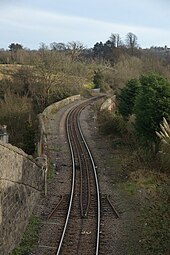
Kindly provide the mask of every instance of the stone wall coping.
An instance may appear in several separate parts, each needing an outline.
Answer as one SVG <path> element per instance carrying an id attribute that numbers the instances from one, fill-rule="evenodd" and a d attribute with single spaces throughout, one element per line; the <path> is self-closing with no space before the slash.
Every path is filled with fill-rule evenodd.
<path id="1" fill-rule="evenodd" d="M 17 147 L 12 145 L 13 144 L 7 143 L 3 143 L 5 142 L 0 141 L 0 147 L 2 147 L 14 152 L 18 154 L 19 155 L 20 155 L 25 158 L 26 158 L 31 161 L 35 164 L 40 168 L 42 168 L 42 165 L 35 160 L 37 159 L 35 159 L 30 155 L 26 154 L 23 150 Z"/>
<path id="2" fill-rule="evenodd" d="M 55 108 L 55 109 L 59 109 L 68 104 L 76 100 L 78 100 L 82 97 L 79 95 L 73 95 L 75 96 L 71 96 L 64 99 L 60 101 L 54 103 L 50 105 L 46 108 L 45 109 L 42 113 L 41 113 L 43 117 L 47 115 L 51 110 Z"/>

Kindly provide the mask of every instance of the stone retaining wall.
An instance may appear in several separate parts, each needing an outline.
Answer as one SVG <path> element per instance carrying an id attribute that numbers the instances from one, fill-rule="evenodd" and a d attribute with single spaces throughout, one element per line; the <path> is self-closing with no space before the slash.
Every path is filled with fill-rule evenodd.
<path id="1" fill-rule="evenodd" d="M 19 243 L 27 225 L 31 214 L 35 205 L 40 192 L 43 188 L 44 180 L 44 171 L 42 165 L 33 160 L 34 159 L 23 152 L 23 151 L 11 145 L 0 142 L 0 255 L 8 255 L 13 248 Z"/>
<path id="2" fill-rule="evenodd" d="M 0 141 L 0 255 L 8 255 L 19 243 L 22 237 L 28 223 L 30 215 L 31 215 L 40 193 L 43 189 L 46 182 L 46 177 L 47 162 L 45 149 L 46 143 L 46 136 L 45 125 L 47 122 L 50 115 L 70 103 L 80 99 L 80 95 L 76 95 L 65 99 L 59 102 L 53 104 L 46 108 L 43 113 L 39 115 L 40 129 L 40 141 L 38 147 L 39 163 L 25 153 L 20 149 L 16 147 L 9 144 L 6 144 Z"/>
<path id="3" fill-rule="evenodd" d="M 69 104 L 73 102 L 81 99 L 81 96 L 79 95 L 75 95 L 62 100 L 53 104 L 49 106 L 40 114 L 39 115 L 40 133 L 40 137 L 38 147 L 38 155 L 41 156 L 44 154 L 46 154 L 46 127 L 45 129 L 46 124 L 48 121 L 49 116 L 51 116 L 51 114 L 55 114 L 58 110 Z"/>
<path id="4" fill-rule="evenodd" d="M 43 118 L 45 118 L 49 116 L 50 114 L 54 113 L 65 106 L 77 100 L 80 100 L 81 96 L 79 95 L 74 95 L 76 96 L 72 96 L 62 100 L 53 104 L 49 106 L 44 110 L 42 114 Z"/>
<path id="5" fill-rule="evenodd" d="M 115 95 L 111 97 L 106 99 L 103 103 L 100 108 L 101 112 L 103 110 L 107 110 L 111 112 L 115 112 L 116 110 L 116 96 Z"/>

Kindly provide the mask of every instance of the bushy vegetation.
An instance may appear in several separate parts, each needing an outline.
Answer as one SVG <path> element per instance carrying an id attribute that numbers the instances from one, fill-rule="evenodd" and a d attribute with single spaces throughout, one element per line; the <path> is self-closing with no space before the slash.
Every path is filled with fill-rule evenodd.
<path id="1" fill-rule="evenodd" d="M 170 164 L 169 156 L 170 152 L 169 128 L 170 114 L 170 87 L 169 56 L 158 56 L 149 50 L 144 51 L 138 47 L 137 36 L 128 32 L 126 42 L 122 42 L 119 34 L 114 34 L 105 42 L 97 42 L 92 49 L 87 49 L 81 42 L 57 43 L 51 43 L 50 47 L 42 43 L 38 50 L 30 50 L 17 43 L 9 44 L 9 50 L 0 50 L 0 124 L 7 124 L 11 143 L 23 149 L 29 154 L 34 154 L 36 139 L 36 134 L 38 129 L 37 114 L 43 111 L 50 104 L 72 95 L 82 93 L 89 95 L 89 88 L 99 88 L 110 95 L 116 92 L 118 109 L 114 114 L 103 111 L 98 115 L 99 127 L 102 134 L 108 135 L 116 148 L 122 154 L 123 148 L 127 149 L 127 155 L 122 155 L 122 166 L 121 174 L 124 178 L 126 190 L 131 194 L 143 193 L 141 220 L 143 228 L 141 243 L 145 250 L 147 255 L 162 255 L 167 253 L 167 244 L 169 240 L 169 234 L 167 225 L 169 208 L 168 203 L 169 191 L 167 187 Z M 22 254 L 30 251 L 28 243 L 23 239 L 23 247 L 15 250 L 13 254 Z M 34 242 L 34 238 L 37 234 L 33 235 L 30 243 Z M 167 118 L 162 125 L 163 118 Z"/>
<path id="2" fill-rule="evenodd" d="M 30 50 L 17 43 L 11 43 L 8 50 L 0 50 L 0 85 L 0 123 L 8 125 L 8 130 L 10 134 L 10 142 L 23 149 L 28 153 L 32 153 L 35 146 L 37 125 L 36 116 L 39 113 L 46 107 L 52 103 L 60 100 L 72 95 L 82 93 L 89 95 L 88 87 L 100 88 L 102 92 L 106 92 L 111 95 L 115 92 L 119 94 L 119 110 L 121 115 L 128 119 L 131 115 L 135 100 L 139 85 L 142 81 L 142 75 L 146 76 L 150 72 L 158 73 L 169 79 L 169 73 L 168 58 L 162 58 L 158 57 L 149 51 L 145 52 L 138 48 L 137 38 L 133 33 L 128 33 L 125 42 L 122 42 L 119 34 L 111 34 L 110 38 L 105 43 L 97 42 L 92 49 L 87 49 L 82 43 L 73 41 L 67 44 L 52 42 L 49 47 L 42 42 L 38 50 Z M 11 107 L 15 99 L 14 107 L 16 113 L 16 107 L 20 117 L 14 116 L 14 112 L 10 112 L 9 107 L 10 103 L 7 99 L 9 94 L 11 98 Z M 35 136 L 32 140 L 32 145 L 26 145 L 29 136 Z M 139 130 L 142 125 L 138 117 L 136 128 Z M 26 110 L 19 106 L 23 100 L 23 106 L 28 105 Z M 15 121 L 21 123 L 23 128 L 19 128 Z M 24 128 L 26 131 L 26 127 L 31 126 L 32 130 L 29 128 L 24 134 Z M 132 38 L 135 43 L 130 44 Z M 119 93 L 119 89 L 122 89 L 122 94 Z M 140 110 L 137 106 L 138 116 Z M 140 94 L 146 92 L 141 90 Z M 158 126 L 154 124 L 153 129 Z M 138 96 L 138 106 L 140 101 Z M 159 95 L 159 87 L 157 93 Z"/>
<path id="3" fill-rule="evenodd" d="M 160 124 L 160 130 L 158 133 L 156 130 L 156 133 L 160 140 L 160 146 L 159 155 L 162 163 L 165 168 L 169 169 L 170 163 L 170 132 L 170 126 L 165 118 L 163 118 L 163 123 Z"/>
<path id="4" fill-rule="evenodd" d="M 116 174 L 116 183 L 114 180 L 115 185 L 128 196 L 138 215 L 137 221 L 135 226 L 131 226 L 131 230 L 138 228 L 139 232 L 137 234 L 140 247 L 140 254 L 155 255 L 169 254 L 169 240 L 170 236 L 169 225 L 169 198 L 170 192 L 169 187 L 170 183 L 169 174 L 170 165 L 169 156 L 169 138 L 168 134 L 169 126 L 166 122 L 166 129 L 162 129 L 165 131 L 160 131 L 159 135 L 162 141 L 160 145 L 160 150 L 157 154 L 153 153 L 153 150 L 145 146 L 140 147 L 142 143 L 139 143 L 138 138 L 134 132 L 134 127 L 131 123 L 120 116 L 116 116 L 114 113 L 101 112 L 98 117 L 99 121 L 99 127 L 103 135 L 107 135 L 117 153 L 120 155 L 117 162 L 114 154 L 113 156 L 114 164 L 113 162 L 114 176 Z M 130 254 L 135 254 L 130 246 Z"/>
<path id="5" fill-rule="evenodd" d="M 114 148 L 122 153 L 121 160 L 121 166 L 117 174 L 117 181 L 121 190 L 138 201 L 136 205 L 138 212 L 138 217 L 139 223 L 137 223 L 140 230 L 139 239 L 141 250 L 141 254 L 156 255 L 169 254 L 169 247 L 168 247 L 170 235 L 169 226 L 169 198 L 170 192 L 169 187 L 170 181 L 169 177 L 170 163 L 170 129 L 169 125 L 170 117 L 170 82 L 163 76 L 158 74 L 153 73 L 140 76 L 139 79 L 131 79 L 127 81 L 125 87 L 121 89 L 118 96 L 118 113 L 99 112 L 99 130 L 105 135 L 109 135 L 109 138 L 112 142 Z"/>
<path id="6" fill-rule="evenodd" d="M 103 76 L 100 70 L 98 70 L 94 72 L 94 73 L 93 81 L 94 85 L 95 90 L 97 88 L 101 88 L 102 86 L 103 80 Z"/>
<path id="7" fill-rule="evenodd" d="M 127 130 L 126 123 L 122 117 L 122 116 L 107 112 L 108 111 L 105 110 L 101 111 L 98 117 L 98 122 L 100 127 L 100 131 L 102 134 L 109 135 L 124 137 L 127 135 Z"/>
<path id="8" fill-rule="evenodd" d="M 170 184 L 167 180 L 161 181 L 159 177 L 156 183 L 156 187 L 154 192 L 147 194 L 146 199 L 147 197 L 146 202 L 144 206 L 141 210 L 142 217 L 141 220 L 142 225 L 143 225 L 141 245 L 147 252 L 148 255 L 155 255 L 169 254 L 169 246 L 168 248 L 170 237 L 170 228 L 169 219 L 170 215 L 169 194 L 169 184 Z"/>
<path id="9" fill-rule="evenodd" d="M 118 95 L 118 99 L 119 103 L 118 106 L 120 114 L 124 117 L 127 118 L 133 114 L 134 107 L 137 94 L 138 94 L 139 90 L 140 83 L 139 82 L 137 79 L 130 79 L 132 80 L 128 80 L 125 87 L 121 89 L 121 93 Z"/>
<path id="10" fill-rule="evenodd" d="M 139 139 L 147 141 L 147 143 L 157 142 L 157 138 L 156 131 L 160 130 L 159 124 L 163 121 L 163 117 L 170 119 L 170 84 L 167 79 L 160 75 L 156 74 L 151 74 L 147 75 L 142 75 L 138 81 L 133 79 L 128 81 L 126 85 L 121 91 L 118 97 L 118 109 L 120 113 L 123 116 L 127 118 L 134 114 L 135 118 L 134 125 L 136 131 Z"/>
<path id="11" fill-rule="evenodd" d="M 157 138 L 156 133 L 160 128 L 159 126 L 162 121 L 164 117 L 170 120 L 170 83 L 163 77 L 159 75 L 155 74 L 145 76 L 141 76 L 140 81 L 141 86 L 139 92 L 136 97 L 136 103 L 135 101 L 134 111 L 136 118 L 135 123 L 135 127 L 139 135 L 146 140 L 152 142 L 156 142 Z"/>
<path id="12" fill-rule="evenodd" d="M 7 90 L 4 95 L 4 99 L 0 101 L 0 123 L 5 124 L 8 126 L 8 131 L 10 134 L 10 140 L 11 142 L 19 147 L 23 148 L 25 141 L 24 136 L 26 131 L 26 127 L 28 120 L 30 123 L 30 125 L 33 125 L 33 119 L 32 121 L 33 111 L 31 101 L 28 97 L 24 96 L 20 96 L 17 94 L 12 93 L 10 90 Z M 35 139 L 35 136 L 32 136 L 32 139 Z"/>
<path id="13" fill-rule="evenodd" d="M 43 111 L 46 106 L 72 95 L 83 93 L 88 89 L 84 86 L 87 84 L 92 84 L 96 70 L 101 70 L 102 76 L 101 74 L 100 85 L 102 89 L 107 86 L 107 82 L 104 80 L 106 68 L 108 73 L 107 65 L 95 62 L 92 60 L 86 61 L 85 57 L 82 59 L 73 57 L 70 53 L 53 50 L 54 51 L 44 48 L 39 49 L 41 50 L 30 52 L 29 56 L 30 57 L 24 55 L 24 50 L 22 49 L 24 64 L 20 65 L 17 64 L 13 65 L 0 65 L 0 71 L 1 75 L 0 80 L 0 123 L 7 125 L 11 143 L 23 149 L 27 154 L 33 154 L 35 149 L 36 137 L 38 127 L 37 114 Z M 18 48 L 12 53 L 16 59 L 19 50 Z M 25 62 L 25 57 L 29 57 Z M 105 85 L 102 88 L 102 83 Z"/>
<path id="14" fill-rule="evenodd" d="M 30 254 L 30 253 L 35 245 L 37 244 L 39 235 L 40 223 L 40 219 L 34 216 L 33 215 L 30 219 L 29 223 L 22 239 L 20 245 L 13 250 L 11 254 L 12 255 L 21 255 Z"/>

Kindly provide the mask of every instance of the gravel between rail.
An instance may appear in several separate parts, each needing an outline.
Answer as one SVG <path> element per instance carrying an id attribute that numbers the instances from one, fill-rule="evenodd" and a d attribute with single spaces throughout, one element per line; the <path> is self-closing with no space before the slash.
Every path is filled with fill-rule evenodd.
<path id="1" fill-rule="evenodd" d="M 131 203 L 121 192 L 120 190 L 116 188 L 115 181 L 116 180 L 114 170 L 118 166 L 108 163 L 110 158 L 115 154 L 120 152 L 115 151 L 111 148 L 110 143 L 106 138 L 101 136 L 98 134 L 94 116 L 93 107 L 89 106 L 81 113 L 81 124 L 84 134 L 91 149 L 96 162 L 101 192 L 104 202 L 107 195 L 110 195 L 110 199 L 121 217 L 117 219 L 111 213 L 104 212 L 101 223 L 101 239 L 100 254 L 113 255 L 111 254 L 117 255 L 140 254 L 139 252 L 137 231 L 135 228 L 136 216 L 135 207 L 135 203 Z M 71 105 L 70 105 L 49 116 L 49 119 L 47 129 L 47 135 L 50 167 L 54 174 L 48 181 L 48 192 L 47 197 L 41 196 L 39 202 L 34 210 L 34 214 L 42 219 L 43 222 L 61 198 L 61 194 L 66 197 L 70 190 L 71 181 L 71 165 L 68 146 L 64 126 L 65 117 Z M 39 245 L 44 246 L 48 245 L 48 236 L 55 232 L 55 225 L 43 223 L 40 232 L 39 241 Z M 41 247 L 37 247 L 31 254 L 39 255 L 48 254 Z M 129 247 L 135 245 L 136 248 L 133 248 L 134 253 L 129 253 Z M 107 246 L 107 251 L 102 250 Z M 62 226 L 58 226 L 59 229 Z"/>

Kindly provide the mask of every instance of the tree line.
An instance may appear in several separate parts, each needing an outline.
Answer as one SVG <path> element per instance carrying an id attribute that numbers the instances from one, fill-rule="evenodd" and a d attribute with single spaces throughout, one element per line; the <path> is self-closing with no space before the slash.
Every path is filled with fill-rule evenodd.
<path id="1" fill-rule="evenodd" d="M 123 43 L 119 34 L 111 34 L 110 38 L 105 43 L 101 42 L 97 42 L 92 49 L 88 49 L 80 42 L 73 41 L 66 44 L 53 42 L 48 46 L 41 42 L 39 50 L 30 50 L 17 43 L 11 43 L 8 50 L 0 50 L 0 124 L 7 124 L 10 134 L 10 142 L 24 149 L 29 153 L 32 153 L 33 149 L 25 149 L 25 141 L 28 134 L 36 130 L 37 121 L 35 116 L 51 103 L 58 101 L 68 96 L 81 93 L 87 93 L 88 89 L 94 87 L 100 87 L 102 91 L 111 95 L 115 93 L 120 94 L 120 89 L 124 88 L 128 80 L 135 79 L 140 79 L 141 76 L 153 72 L 162 75 L 170 81 L 169 66 L 167 59 L 163 59 L 153 54 L 142 52 L 138 45 L 137 36 L 129 32 L 127 37 L 124 43 Z M 128 107 L 129 101 L 126 107 Z"/>
<path id="2" fill-rule="evenodd" d="M 160 47 L 151 47 L 150 50 L 143 50 L 139 45 L 137 36 L 130 31 L 126 36 L 125 41 L 122 40 L 120 34 L 116 33 L 112 33 L 109 38 L 106 42 L 101 42 L 103 41 L 96 42 L 92 48 L 87 48 L 82 42 L 78 41 L 71 41 L 67 43 L 59 42 L 52 42 L 49 46 L 44 43 L 40 43 L 39 50 L 31 50 L 25 47 L 19 43 L 12 43 L 8 46 L 9 50 L 0 49 L 0 63 L 5 64 L 15 63 L 22 64 L 28 64 L 32 63 L 32 56 L 36 54 L 39 51 L 43 51 L 47 50 L 51 51 L 64 52 L 68 54 L 74 60 L 82 58 L 91 59 L 97 59 L 101 61 L 109 61 L 113 66 L 118 60 L 121 54 L 126 54 L 139 57 L 144 54 L 149 53 L 156 54 L 156 49 L 160 49 Z M 169 54 L 162 54 L 162 58 L 166 58 L 166 61 L 170 61 L 170 58 Z"/>
<path id="3" fill-rule="evenodd" d="M 100 130 L 109 133 L 109 138 L 114 146 L 119 149 L 121 155 L 124 148 L 128 150 L 129 154 L 127 163 L 128 167 L 127 171 L 123 167 L 122 176 L 141 176 L 141 169 L 148 173 L 149 178 L 146 183 L 152 179 L 149 175 L 151 170 L 153 170 L 155 180 L 156 173 L 160 173 L 162 180 L 168 179 L 169 168 L 170 164 L 170 92 L 170 56 L 165 48 L 153 48 L 146 50 L 140 48 L 138 42 L 137 36 L 129 32 L 124 43 L 119 34 L 113 33 L 106 42 L 96 42 L 92 48 L 88 49 L 81 42 L 73 41 L 66 44 L 61 42 L 52 42 L 49 46 L 41 42 L 39 50 L 32 50 L 25 48 L 19 43 L 11 43 L 8 50 L 0 49 L 0 124 L 7 124 L 10 137 L 10 142 L 18 147 L 22 148 L 26 153 L 35 155 L 36 147 L 36 142 L 38 138 L 38 125 L 37 114 L 43 111 L 48 105 L 72 95 L 79 94 L 90 96 L 90 88 L 99 88 L 109 97 L 116 94 L 117 102 L 116 100 L 117 108 L 115 113 L 101 112 L 98 116 Z M 168 239 L 168 232 L 165 227 L 167 225 L 168 203 L 169 196 L 167 183 L 157 182 L 154 186 L 155 193 L 149 191 L 151 196 L 156 193 L 154 204 L 149 199 L 149 212 L 151 213 L 150 232 L 144 235 L 146 250 L 153 249 L 153 253 L 148 254 L 166 254 Z M 142 185 L 136 192 L 143 190 Z M 154 242 L 149 238 L 154 235 Z M 144 222 L 148 222 L 148 214 Z M 155 233 L 160 233 L 159 239 Z M 154 218 L 156 223 L 153 226 Z M 167 173 L 166 178 L 163 174 Z"/>
<path id="4" fill-rule="evenodd" d="M 143 75 L 138 79 L 134 79 L 128 80 L 124 88 L 120 92 L 118 96 L 118 108 L 119 112 L 127 122 L 133 114 L 135 118 L 134 121 L 134 127 L 141 140 L 145 141 L 145 145 L 152 145 L 156 145 L 159 141 L 156 131 L 160 131 L 160 125 L 163 121 L 163 117 L 170 123 L 170 82 L 162 76 L 157 74 L 151 74 L 147 75 Z"/>

